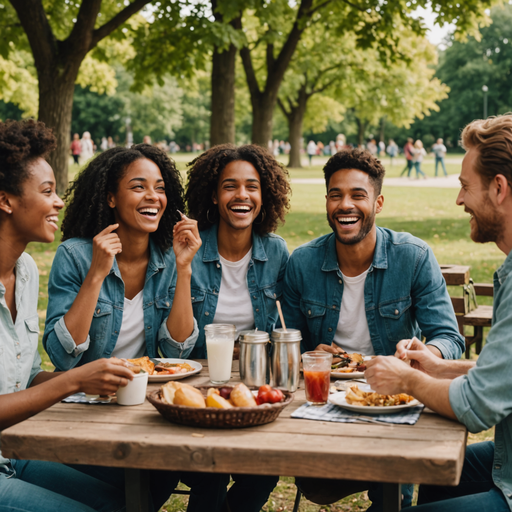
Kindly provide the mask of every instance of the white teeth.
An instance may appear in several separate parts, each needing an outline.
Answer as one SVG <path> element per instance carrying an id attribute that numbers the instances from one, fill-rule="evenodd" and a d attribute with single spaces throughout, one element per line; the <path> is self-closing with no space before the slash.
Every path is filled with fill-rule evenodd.
<path id="1" fill-rule="evenodd" d="M 252 209 L 248 206 L 239 205 L 231 207 L 232 210 L 239 211 L 249 211 Z"/>
<path id="2" fill-rule="evenodd" d="M 57 223 L 58 221 L 58 216 L 50 216 L 45 219 L 49 222 L 52 222 Z"/>
<path id="3" fill-rule="evenodd" d="M 357 222 L 359 218 L 355 217 L 338 217 L 337 220 L 341 223 L 346 223 Z"/>
<path id="4" fill-rule="evenodd" d="M 156 208 L 143 208 L 139 210 L 138 209 L 139 213 L 143 213 L 158 214 L 159 210 Z"/>

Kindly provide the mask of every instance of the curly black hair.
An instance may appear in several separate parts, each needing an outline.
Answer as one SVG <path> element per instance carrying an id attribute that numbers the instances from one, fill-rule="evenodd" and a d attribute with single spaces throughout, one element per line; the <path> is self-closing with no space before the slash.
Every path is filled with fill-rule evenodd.
<path id="1" fill-rule="evenodd" d="M 68 203 L 62 224 L 63 240 L 76 237 L 92 238 L 108 226 L 115 223 L 114 211 L 109 206 L 107 201 L 109 192 L 115 194 L 119 183 L 130 164 L 139 159 L 146 158 L 153 161 L 159 168 L 165 184 L 165 192 L 168 200 L 168 204 L 156 231 L 150 235 L 156 244 L 164 251 L 171 247 L 173 238 L 173 227 L 180 217 L 176 210 L 184 210 L 183 188 L 180 174 L 173 161 L 168 158 L 165 152 L 148 144 L 138 144 L 130 148 L 118 147 L 107 150 L 93 159 L 66 191 L 64 199 Z"/>
<path id="2" fill-rule="evenodd" d="M 43 158 L 56 147 L 56 140 L 51 129 L 47 128 L 44 123 L 32 120 L 16 121 L 9 120 L 0 123 L 0 190 L 18 196 L 22 196 L 22 185 L 30 176 L 29 163 L 38 158 Z"/>
<path id="3" fill-rule="evenodd" d="M 323 168 L 327 189 L 328 189 L 330 179 L 334 173 L 340 170 L 356 169 L 367 173 L 374 188 L 376 196 L 380 195 L 382 189 L 382 185 L 385 173 L 385 169 L 379 160 L 372 155 L 369 151 L 355 148 L 342 151 L 332 156 Z"/>
<path id="4" fill-rule="evenodd" d="M 262 221 L 253 223 L 253 230 L 260 235 L 266 234 L 275 231 L 280 223 L 284 224 L 284 218 L 290 207 L 289 199 L 291 191 L 288 176 L 288 171 L 265 149 L 256 145 L 244 145 L 237 147 L 231 144 L 223 144 L 211 148 L 188 164 L 188 181 L 185 197 L 188 207 L 189 215 L 198 221 L 199 230 L 207 229 L 217 222 L 219 218 L 217 205 L 212 202 L 213 193 L 217 192 L 218 181 L 221 173 L 228 164 L 235 161 L 245 161 L 252 164 L 260 176 L 263 208 L 265 213 L 262 217 Z"/>

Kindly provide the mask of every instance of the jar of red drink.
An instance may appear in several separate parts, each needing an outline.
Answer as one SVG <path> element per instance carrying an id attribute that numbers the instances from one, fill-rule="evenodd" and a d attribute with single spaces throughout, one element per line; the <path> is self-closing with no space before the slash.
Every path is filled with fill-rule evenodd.
<path id="1" fill-rule="evenodd" d="M 333 355 L 326 352 L 315 351 L 313 352 L 307 352 L 302 355 L 306 399 L 310 405 L 323 405 L 327 403 L 330 385 L 330 375 Z"/>

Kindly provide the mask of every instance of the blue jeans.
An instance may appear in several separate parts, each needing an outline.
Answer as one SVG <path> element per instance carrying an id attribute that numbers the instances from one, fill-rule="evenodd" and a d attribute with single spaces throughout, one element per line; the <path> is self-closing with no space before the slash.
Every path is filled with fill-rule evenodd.
<path id="1" fill-rule="evenodd" d="M 408 159 L 406 161 L 406 165 L 402 171 L 400 175 L 401 176 L 403 176 L 407 171 L 407 175 L 409 178 L 413 167 L 413 161 Z"/>
<path id="2" fill-rule="evenodd" d="M 96 511 L 105 512 L 111 512 L 125 510 L 125 501 L 124 492 L 110 485 L 62 464 L 52 462 L 11 460 L 11 467 L 4 471 L 0 467 L 0 512 L 92 512 Z"/>
<path id="3" fill-rule="evenodd" d="M 425 175 L 423 171 L 421 169 L 421 162 L 414 162 L 414 167 L 416 171 L 416 178 L 419 178 L 420 173 L 424 178 L 425 176 Z"/>
<path id="4" fill-rule="evenodd" d="M 435 176 L 437 176 L 438 172 L 438 164 L 441 163 L 443 171 L 444 171 L 444 175 L 447 176 L 447 173 L 444 161 L 444 157 L 441 157 L 435 156 Z"/>
<path id="5" fill-rule="evenodd" d="M 418 507 L 411 510 L 422 512 L 450 512 L 454 511 L 475 512 L 510 512 L 507 502 L 500 489 L 496 487 L 492 479 L 492 474 L 494 451 L 494 442 L 483 442 L 467 446 L 465 459 L 460 484 L 455 487 L 431 486 L 421 485 L 419 490 Z"/>

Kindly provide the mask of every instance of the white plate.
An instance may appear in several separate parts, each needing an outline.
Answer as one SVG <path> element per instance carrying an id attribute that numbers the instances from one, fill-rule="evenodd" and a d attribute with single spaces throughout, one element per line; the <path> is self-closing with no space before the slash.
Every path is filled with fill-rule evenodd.
<path id="1" fill-rule="evenodd" d="M 157 358 L 158 361 L 169 363 L 187 363 L 195 369 L 187 373 L 182 373 L 171 375 L 149 375 L 149 382 L 165 382 L 173 380 L 179 380 L 190 376 L 198 373 L 202 370 L 202 366 L 199 362 L 191 360 L 184 359 L 170 358 Z"/>
<path id="2" fill-rule="evenodd" d="M 359 379 L 364 378 L 364 372 L 356 372 L 358 371 L 350 372 L 343 372 L 335 370 L 331 370 L 331 377 L 333 377 L 339 379 Z M 364 361 L 365 361 L 369 360 L 376 356 L 363 356 Z"/>
<path id="3" fill-rule="evenodd" d="M 329 396 L 328 401 L 333 404 L 354 412 L 357 412 L 365 414 L 388 414 L 402 411 L 422 404 L 417 400 L 415 399 L 407 404 L 394 406 L 376 406 L 374 407 L 349 404 L 345 399 L 346 391 L 335 393 Z M 364 384 L 358 384 L 359 389 L 363 391 L 372 391 L 370 385 Z"/>

